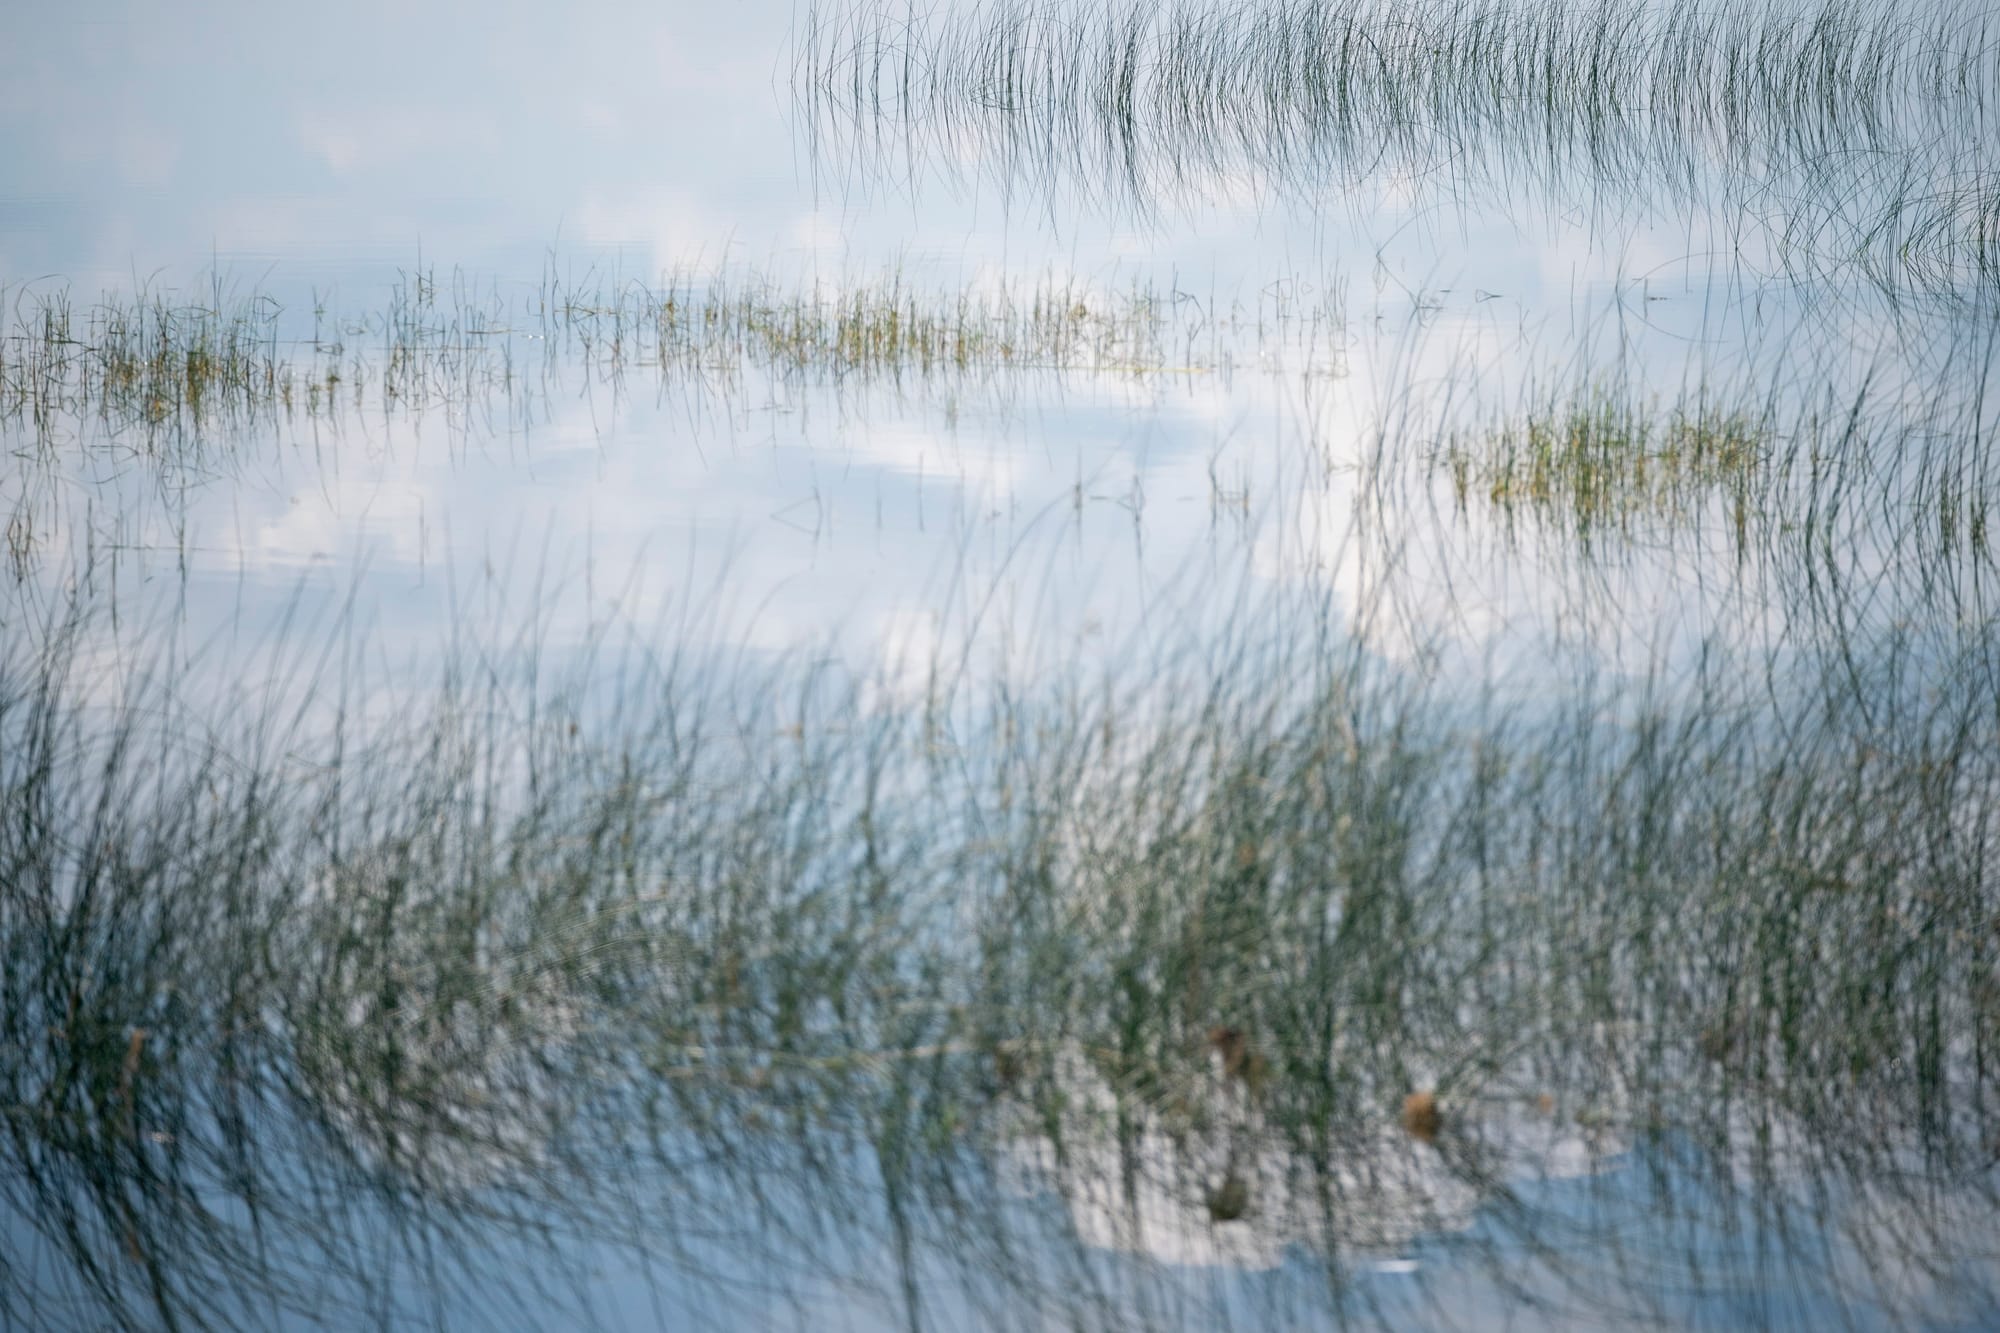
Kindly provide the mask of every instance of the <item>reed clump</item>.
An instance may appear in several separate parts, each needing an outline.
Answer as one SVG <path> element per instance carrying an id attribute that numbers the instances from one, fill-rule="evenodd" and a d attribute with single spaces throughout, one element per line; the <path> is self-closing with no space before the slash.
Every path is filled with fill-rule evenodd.
<path id="1" fill-rule="evenodd" d="M 1627 527 L 1636 516 L 1680 516 L 1717 494 L 1742 500 L 1759 487 L 1759 473 L 1781 454 L 1769 416 L 1696 405 L 1663 408 L 1635 403 L 1628 395 L 1598 392 L 1475 435 L 1455 436 L 1442 447 L 1441 462 L 1461 511 L 1475 498 L 1508 515 L 1523 510 L 1581 531 Z"/>
<path id="2" fill-rule="evenodd" d="M 1869 382 L 1846 394 L 1814 377 L 1709 382 L 1667 402 L 1603 380 L 1546 395 L 1530 389 L 1524 404 L 1483 421 L 1452 421 L 1429 428 L 1428 476 L 1443 478 L 1458 516 L 1491 515 L 1510 540 L 1524 525 L 1587 550 L 1609 540 L 1619 549 L 1680 534 L 1715 539 L 1740 558 L 1758 552 L 1810 582 L 1809 564 L 1847 561 L 1844 552 L 1867 551 L 1866 578 L 1882 579 L 1900 566 L 1918 581 L 1901 587 L 1915 606 L 1924 604 L 1962 571 L 1974 571 L 1991 560 L 1990 519 L 2000 488 L 1986 447 L 1993 436 L 1982 378 L 1964 382 L 1965 357 L 1983 357 L 1989 340 L 1979 334 L 1955 341 L 1938 366 L 1896 372 L 1905 380 L 1893 393 Z"/>
<path id="3" fill-rule="evenodd" d="M 82 308 L 68 288 L 22 290 L 8 303 L 13 325 L 0 335 L 0 421 L 25 424 L 44 448 L 85 434 L 148 454 L 181 456 L 214 448 L 256 427 L 292 420 L 329 420 L 352 408 L 431 405 L 500 383 L 505 377 L 491 366 L 468 375 L 466 341 L 456 328 L 425 323 L 407 287 L 400 286 L 387 310 L 336 331 L 324 327 L 324 311 L 317 312 L 309 337 L 280 303 L 267 295 L 234 296 L 220 283 L 200 300 L 144 291 L 131 295 L 109 294 Z M 342 340 L 382 334 L 380 358 Z"/>
<path id="4" fill-rule="evenodd" d="M 60 416 L 94 417 L 113 427 L 160 428 L 170 423 L 253 414 L 304 389 L 304 376 L 281 354 L 275 331 L 277 312 L 271 303 L 255 299 L 224 305 L 170 300 L 160 293 L 102 302 L 79 311 L 66 288 L 18 295 L 12 305 L 13 326 L 0 341 L 0 416 L 29 420 L 42 431 Z"/>

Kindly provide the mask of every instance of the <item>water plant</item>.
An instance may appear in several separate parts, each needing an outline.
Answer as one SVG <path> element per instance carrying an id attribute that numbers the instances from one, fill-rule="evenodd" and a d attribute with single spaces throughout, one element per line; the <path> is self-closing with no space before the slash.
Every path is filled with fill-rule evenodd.
<path id="1" fill-rule="evenodd" d="M 108 294 L 84 308 L 66 286 L 0 292 L 14 323 L 0 340 L 0 421 L 25 424 L 43 442 L 94 427 L 106 439 L 158 450 L 288 417 L 331 419 L 354 410 L 468 413 L 495 399 L 518 414 L 552 390 L 565 370 L 621 380 L 649 371 L 660 383 L 730 384 L 751 373 L 794 385 L 985 379 L 1010 371 L 1119 375 L 1188 374 L 1227 369 L 1236 356 L 1311 345 L 1342 317 L 1337 301 L 1267 321 L 1259 308 L 1221 312 L 1190 308 L 1144 282 L 1092 283 L 1073 276 L 926 290 L 892 269 L 869 278 L 784 280 L 754 272 L 666 273 L 648 284 L 561 270 L 552 262 L 536 289 L 512 301 L 470 288 L 464 276 L 423 268 L 405 272 L 379 307 L 343 313 L 289 311 L 268 295 L 231 296 L 225 287 L 194 301 L 159 292 Z"/>
<path id="2" fill-rule="evenodd" d="M 1009 188 L 1150 217 L 1244 188 L 1365 215 L 1376 199 L 1412 183 L 1447 208 L 1471 199 L 1537 217 L 1581 207 L 1644 212 L 1671 198 L 1674 216 L 1713 214 L 1744 260 L 1798 276 L 1859 268 L 1887 291 L 1947 293 L 1994 284 L 1990 105 L 2000 85 L 2000 53 L 1985 10 L 1946 3 L 1912 8 L 1849 0 L 1790 5 L 1623 1 L 1378 4 L 1375 0 L 1279 0 L 1223 6 L 1001 1 L 934 11 L 866 3 L 813 5 L 795 35 L 794 86 L 801 128 L 817 145 L 816 162 L 834 179 L 908 181 L 913 164 L 949 177 L 965 162 Z"/>
<path id="3" fill-rule="evenodd" d="M 661 1302 L 721 1299 L 749 1253 L 765 1280 L 809 1285 L 824 1270 L 920 1324 L 941 1300 L 1116 1326 L 1308 1307 L 1386 1319 L 1358 1266 L 1425 1233 L 1447 1235 L 1471 1265 L 1676 1318 L 1713 1251 L 1620 1247 L 1634 1173 L 1664 1190 L 1640 1211 L 1667 1230 L 1741 1205 L 1811 1299 L 1850 1316 L 1925 1319 L 1902 1284 L 1911 1248 L 1934 1246 L 1937 1300 L 1988 1310 L 1997 1296 L 1966 1218 L 1990 1218 L 1995 810 L 1991 626 L 1775 650 L 1718 644 L 1693 679 L 1589 687 L 1525 711 L 1408 678 L 1304 604 L 1253 609 L 1194 655 L 1048 680 L 950 683 L 917 708 L 885 707 L 793 659 L 725 676 L 651 646 L 585 656 L 572 674 L 477 648 L 395 709 L 242 707 L 216 720 L 169 679 L 120 662 L 94 675 L 85 616 L 9 641 L 0 699 L 0 946 L 5 952 L 6 1225 L 50 1256 L 0 1282 L 10 1316 L 249 1323 L 310 1306 L 413 1316 L 441 1283 L 496 1313 L 540 1308 L 615 1253 L 653 1269 Z M 1262 1269 L 1290 1249 L 1313 1262 L 1251 1295 L 1170 1296 L 1172 1273 L 1118 1274 L 1120 1251 Z M 1536 1190 L 1582 1170 L 1625 1194 L 1545 1212 Z M 1863 1197 L 1900 1210 L 1898 1246 L 1872 1231 Z"/>
<path id="4" fill-rule="evenodd" d="M 1598 527 L 1627 525 L 1635 513 L 1675 513 L 1718 491 L 1744 506 L 1756 473 L 1777 451 L 1772 423 L 1739 413 L 1636 407 L 1628 399 L 1603 393 L 1558 406 L 1553 413 L 1501 424 L 1490 433 L 1471 439 L 1455 437 L 1444 446 L 1441 460 L 1460 508 L 1475 497 L 1503 512 L 1521 509 L 1558 517 L 1585 534 Z"/>

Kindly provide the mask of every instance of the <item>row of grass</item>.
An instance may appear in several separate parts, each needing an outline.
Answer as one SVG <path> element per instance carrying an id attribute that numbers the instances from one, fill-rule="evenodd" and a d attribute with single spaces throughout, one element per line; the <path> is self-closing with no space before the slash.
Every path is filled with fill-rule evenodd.
<path id="1" fill-rule="evenodd" d="M 1999 219 L 1990 106 L 2000 88 L 2000 38 L 1978 6 L 1823 0 L 1802 5 L 1676 0 L 1480 0 L 1384 4 L 1377 0 L 1264 0 L 1220 6 L 1014 0 L 929 10 L 865 2 L 811 7 L 796 38 L 794 81 L 802 126 L 824 171 L 908 179 L 912 159 L 949 173 L 968 160 L 1012 183 L 1148 213 L 1238 190 L 1245 181 L 1331 209 L 1367 181 L 1424 181 L 1445 201 L 1551 200 L 1558 211 L 1625 198 L 1643 209 L 1670 198 L 1730 218 L 1746 213 L 1791 274 L 1859 270 L 1888 291 L 1952 292 L 1994 282 Z"/>
<path id="2" fill-rule="evenodd" d="M 925 290 L 893 272 L 854 282 L 785 284 L 764 277 L 669 274 L 649 285 L 558 275 L 552 267 L 535 292 L 513 302 L 423 270 L 404 276 L 380 310 L 338 319 L 316 310 L 309 329 L 267 295 L 107 295 L 85 307 L 64 287 L 0 291 L 12 322 L 0 337 L 0 421 L 25 426 L 39 440 L 68 438 L 87 422 L 115 440 L 184 445 L 188 436 L 283 418 L 329 418 L 352 411 L 475 411 L 489 399 L 531 399 L 564 361 L 613 376 L 648 369 L 667 379 L 729 380 L 750 373 L 822 383 L 975 376 L 1015 369 L 1135 374 L 1216 370 L 1234 351 L 1217 322 L 1140 283 L 1110 288 L 1054 278 L 982 289 Z M 1322 310 L 1271 336 L 1312 336 L 1338 313 Z"/>

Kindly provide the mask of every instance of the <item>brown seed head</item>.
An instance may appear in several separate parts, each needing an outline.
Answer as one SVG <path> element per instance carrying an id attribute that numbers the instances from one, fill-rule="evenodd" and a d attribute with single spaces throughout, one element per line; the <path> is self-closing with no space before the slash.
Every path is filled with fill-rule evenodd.
<path id="1" fill-rule="evenodd" d="M 1433 1142 L 1441 1129 L 1442 1119 L 1434 1094 L 1425 1090 L 1409 1094 L 1404 1100 L 1402 1112 L 1402 1122 L 1407 1132 L 1421 1141 L 1428 1143 Z"/>

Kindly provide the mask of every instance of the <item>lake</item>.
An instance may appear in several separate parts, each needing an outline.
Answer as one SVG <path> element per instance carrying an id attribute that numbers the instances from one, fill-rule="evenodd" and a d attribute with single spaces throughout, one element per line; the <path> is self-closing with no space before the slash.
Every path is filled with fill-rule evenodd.
<path id="1" fill-rule="evenodd" d="M 2000 1322 L 2000 579 L 2000 12 L 1973 0 L 1247 0 L 524 6 L 299 13 L 92 4 L 22 20 L 0 57 L 8 170 L 0 190 L 0 1317 L 6 1327 L 1987 1327 Z"/>

